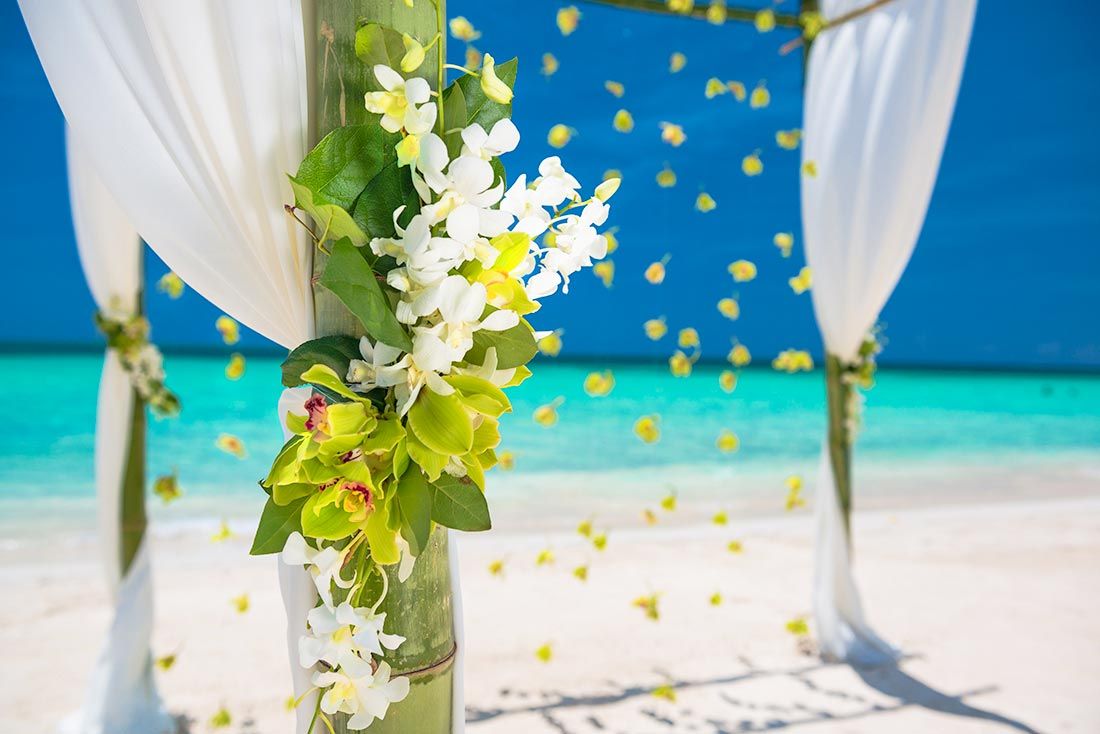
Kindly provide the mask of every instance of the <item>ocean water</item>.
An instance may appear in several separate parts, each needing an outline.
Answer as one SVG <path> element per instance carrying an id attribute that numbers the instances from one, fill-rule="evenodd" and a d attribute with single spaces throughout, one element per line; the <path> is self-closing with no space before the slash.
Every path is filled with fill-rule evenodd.
<path id="1" fill-rule="evenodd" d="M 691 378 L 674 379 L 663 366 L 607 363 L 578 364 L 539 359 L 533 379 L 510 392 L 515 411 L 502 419 L 503 447 L 517 457 L 514 471 L 493 470 L 488 487 L 492 505 L 516 527 L 568 511 L 634 512 L 671 490 L 708 502 L 753 498 L 781 506 L 784 478 L 793 472 L 813 478 L 825 429 L 822 373 L 785 375 L 764 367 L 744 369 L 732 395 L 718 388 L 719 366 L 698 366 Z M 864 427 L 857 448 L 857 476 L 875 477 L 856 488 L 867 496 L 965 489 L 980 494 L 983 476 L 1003 485 L 1013 476 L 1058 478 L 1062 485 L 1100 488 L 1100 377 L 1087 375 L 914 371 L 885 368 L 867 399 Z M 149 475 L 178 470 L 185 497 L 170 506 L 149 500 L 155 519 L 250 518 L 264 498 L 257 484 L 281 443 L 275 407 L 280 390 L 278 358 L 250 357 L 242 380 L 227 381 L 222 357 L 167 356 L 168 381 L 185 406 L 178 419 L 150 420 Z M 23 354 L 0 356 L 0 401 L 9 406 L 10 429 L 0 445 L 0 529 L 18 528 L 31 511 L 59 522 L 92 523 L 95 404 L 101 357 L 93 354 Z M 585 375 L 595 369 L 612 369 L 617 383 L 609 397 L 591 398 L 581 388 Z M 643 414 L 659 414 L 662 439 L 646 446 L 632 434 L 633 422 Z M 559 424 L 547 429 L 532 421 L 534 408 L 560 398 Z M 243 439 L 248 455 L 242 460 L 217 450 L 215 440 L 223 432 Z M 719 453 L 714 441 L 722 429 L 734 430 L 742 441 L 736 454 Z M 945 476 L 970 479 L 944 485 Z"/>

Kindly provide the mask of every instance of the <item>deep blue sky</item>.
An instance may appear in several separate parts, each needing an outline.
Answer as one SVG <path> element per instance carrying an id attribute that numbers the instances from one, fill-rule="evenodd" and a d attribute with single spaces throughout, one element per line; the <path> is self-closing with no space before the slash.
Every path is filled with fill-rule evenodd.
<path id="1" fill-rule="evenodd" d="M 587 5 L 578 32 L 563 39 L 553 22 L 560 1 L 450 0 L 449 15 L 465 14 L 485 36 L 475 44 L 499 58 L 522 57 L 514 115 L 525 141 L 506 161 L 511 176 L 531 170 L 551 151 L 544 139 L 549 126 L 561 121 L 579 132 L 560 155 L 581 180 L 594 185 L 607 167 L 623 170 L 625 183 L 612 208 L 621 243 L 614 287 L 608 291 L 589 273 L 580 274 L 570 296 L 553 298 L 536 318 L 539 328 L 565 328 L 565 356 L 669 355 L 670 339 L 654 345 L 641 334 L 644 319 L 664 314 L 672 327 L 695 326 L 702 335 L 705 357 L 721 358 L 735 335 L 761 358 L 788 347 L 819 349 L 808 295 L 794 297 L 785 282 L 803 264 L 798 219 L 797 153 L 777 149 L 773 132 L 801 125 L 801 69 L 798 54 L 780 58 L 775 50 L 789 35 L 632 13 Z M 1100 14 L 1088 0 L 1051 3 L 1039 13 L 1025 0 L 981 1 L 960 96 L 930 213 L 911 265 L 884 314 L 889 342 L 884 362 L 940 365 L 1100 367 L 1100 183 L 1100 150 L 1094 125 L 1100 111 L 1100 48 L 1094 33 Z M 68 209 L 61 118 L 13 0 L 4 0 L 0 14 L 0 129 L 4 176 L 0 184 L 10 217 L 1 237 L 7 257 L 0 344 L 99 344 L 90 320 L 92 307 L 77 261 Z M 217 346 L 214 308 L 192 293 L 174 302 L 153 291 L 149 306 L 158 342 L 171 346 Z M 770 108 L 754 112 L 726 97 L 704 100 L 704 80 L 713 75 L 753 83 L 765 78 L 773 96 Z M 714 302 L 735 290 L 724 266 L 738 257 L 756 261 L 761 277 L 738 288 L 743 314 L 732 324 L 716 312 Z M 660 120 L 684 124 L 689 140 L 677 150 L 659 142 Z M 641 278 L 646 264 L 671 252 L 666 284 L 655 288 Z M 740 174 L 741 157 L 759 147 L 766 172 L 753 180 Z M 796 232 L 795 255 L 783 261 L 770 241 L 779 229 Z M 629 136 L 613 132 L 610 119 L 621 105 L 633 113 L 637 127 Z M 659 189 L 653 177 L 667 160 L 680 177 L 675 189 Z M 693 211 L 695 195 L 704 188 L 718 200 L 718 209 L 706 215 Z M 562 67 L 550 81 L 538 74 L 544 51 L 555 53 Z M 675 49 L 688 54 L 687 68 L 669 75 L 666 60 Z M 628 94 L 618 101 L 602 90 L 605 78 L 624 82 Z M 462 43 L 451 42 L 451 60 L 461 64 Z M 150 284 L 165 268 L 150 258 Z M 262 347 L 263 339 L 246 334 L 243 346 Z"/>

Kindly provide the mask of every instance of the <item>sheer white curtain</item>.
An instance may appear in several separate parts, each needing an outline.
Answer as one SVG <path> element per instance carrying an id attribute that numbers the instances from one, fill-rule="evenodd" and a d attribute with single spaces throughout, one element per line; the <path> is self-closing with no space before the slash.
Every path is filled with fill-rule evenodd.
<path id="1" fill-rule="evenodd" d="M 62 730 L 74 734 L 158 734 L 173 730 L 174 722 L 159 699 L 153 676 L 150 638 L 152 629 L 153 599 L 147 544 L 143 541 L 126 574 L 122 573 L 120 541 L 120 505 L 131 427 L 133 388 L 114 351 L 106 350 L 100 383 L 96 419 L 95 476 L 97 499 L 97 527 L 114 615 L 81 709 L 63 723 Z M 70 197 L 75 233 L 82 266 L 96 305 L 102 310 L 113 308 L 132 313 L 136 308 L 141 287 L 142 242 L 71 136 L 67 138 Z"/>
<path id="2" fill-rule="evenodd" d="M 285 174 L 294 171 L 308 150 L 307 45 L 300 0 L 18 0 L 36 49 L 64 115 L 107 187 L 142 237 L 191 287 L 244 324 L 289 349 L 312 337 L 311 245 L 306 234 L 285 213 L 282 205 L 293 200 Z M 308 688 L 307 676 L 297 665 L 297 639 L 315 596 L 305 571 L 279 570 L 288 617 L 288 635 L 298 691 Z M 455 685 L 456 732 L 461 729 L 463 707 L 460 683 Z M 313 705 L 300 707 L 299 731 L 304 731 Z M 462 631 L 456 618 L 456 638 Z"/>
<path id="3" fill-rule="evenodd" d="M 814 161 L 819 175 L 802 178 L 802 213 L 807 260 L 814 274 L 813 306 L 827 352 L 845 361 L 852 360 L 904 271 L 924 221 L 954 107 L 972 27 L 976 0 L 899 0 L 821 33 L 812 45 L 807 73 L 804 113 L 803 161 Z M 825 655 L 862 664 L 875 664 L 892 659 L 897 653 L 866 624 L 850 566 L 849 551 L 827 451 L 823 454 L 815 501 L 818 528 L 813 604 L 819 644 Z M 865 5 L 868 0 L 824 0 L 821 10 L 826 18 L 835 18 Z"/>

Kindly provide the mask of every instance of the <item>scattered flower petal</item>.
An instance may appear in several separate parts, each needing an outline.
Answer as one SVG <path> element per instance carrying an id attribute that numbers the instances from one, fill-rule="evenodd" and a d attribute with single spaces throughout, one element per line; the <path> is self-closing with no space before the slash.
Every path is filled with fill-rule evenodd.
<path id="1" fill-rule="evenodd" d="M 576 6 L 568 6 L 558 10 L 556 17 L 556 22 L 560 32 L 564 36 L 569 36 L 575 31 L 577 27 L 582 14 Z"/>

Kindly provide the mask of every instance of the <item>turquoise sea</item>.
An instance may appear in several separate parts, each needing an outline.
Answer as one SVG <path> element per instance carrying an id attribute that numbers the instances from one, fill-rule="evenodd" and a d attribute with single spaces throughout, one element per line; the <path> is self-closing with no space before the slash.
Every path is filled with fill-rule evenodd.
<path id="1" fill-rule="evenodd" d="M 783 478 L 795 472 L 813 481 L 824 429 L 822 374 L 785 375 L 764 367 L 744 369 L 732 395 L 718 388 L 719 366 L 699 366 L 690 378 L 674 379 L 663 365 L 559 362 L 540 358 L 533 379 L 511 392 L 515 411 L 502 420 L 503 448 L 515 454 L 515 470 L 493 472 L 488 490 L 501 527 L 544 526 L 552 516 L 568 522 L 588 512 L 633 516 L 671 490 L 707 509 L 727 502 L 747 508 L 780 510 L 785 492 Z M 857 502 L 981 500 L 1005 493 L 1040 497 L 1049 492 L 1092 492 L 1100 488 L 1100 377 L 1089 375 L 924 371 L 884 368 L 866 401 L 865 426 L 858 443 Z M 263 496 L 256 484 L 281 442 L 275 407 L 280 390 L 277 357 L 250 357 L 242 380 L 226 380 L 223 357 L 167 355 L 169 383 L 185 406 L 177 420 L 150 420 L 149 476 L 177 469 L 185 496 L 169 507 L 150 499 L 154 519 L 208 522 L 221 516 L 247 524 Z M 0 401 L 9 406 L 10 430 L 0 445 L 0 532 L 16 532 L 26 511 L 43 510 L 56 522 L 92 527 L 94 421 L 101 356 L 82 353 L 0 355 Z M 581 387 L 587 372 L 612 369 L 617 385 L 608 397 L 589 398 Z M 631 431 L 637 416 L 659 413 L 663 439 L 655 445 L 642 444 Z M 562 397 L 558 425 L 546 429 L 532 421 L 534 408 Z M 223 432 L 241 437 L 249 453 L 243 461 L 217 450 L 214 440 Z M 723 455 L 714 445 L 720 430 L 729 428 L 741 437 L 740 451 Z"/>

